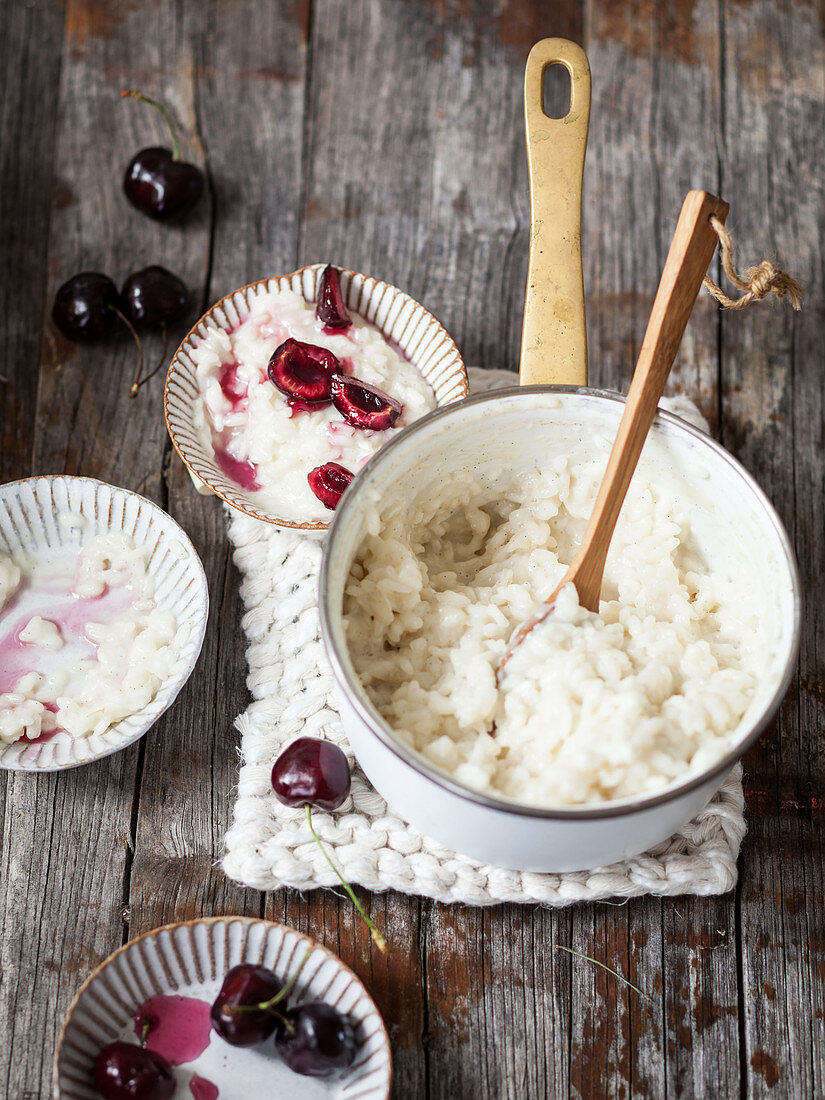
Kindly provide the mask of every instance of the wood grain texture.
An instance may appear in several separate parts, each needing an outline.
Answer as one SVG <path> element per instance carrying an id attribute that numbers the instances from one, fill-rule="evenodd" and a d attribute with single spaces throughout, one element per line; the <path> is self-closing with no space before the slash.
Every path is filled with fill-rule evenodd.
<path id="1" fill-rule="evenodd" d="M 60 777 L 4 774 L 0 915 L 0 1015 L 8 1024 L 6 1053 L 0 1067 L 0 1094 L 9 1097 L 38 1097 L 49 1093 L 49 1059 L 62 1016 L 79 981 L 122 939 L 123 870 L 127 859 L 128 826 L 137 748 Z M 56 344 L 42 322 L 62 270 L 56 256 L 62 248 L 78 248 L 77 222 L 64 241 L 54 241 L 55 222 L 76 210 L 75 191 L 63 182 L 59 120 L 66 108 L 64 14 L 61 6 L 32 8 L 20 3 L 3 7 L 4 75 L 10 82 L 4 97 L 3 185 L 4 267 L 2 282 L 4 374 L 10 381 L 0 384 L 3 471 L 8 477 L 59 471 L 71 464 L 68 446 L 78 447 L 88 428 L 83 415 L 49 403 L 33 405 L 34 389 L 53 377 Z"/>
<path id="2" fill-rule="evenodd" d="M 584 248 L 591 384 L 626 391 L 642 341 L 659 276 L 685 191 L 694 186 L 722 193 L 715 138 L 721 126 L 719 12 L 715 3 L 590 2 L 585 11 L 586 45 L 593 75 L 593 111 L 585 177 Z M 572 1039 L 571 1095 L 712 1097 L 739 1093 L 738 1020 L 722 1009 L 738 1002 L 736 967 L 724 970 L 708 952 L 709 911 L 717 914 L 713 927 L 728 929 L 735 940 L 734 903 L 729 897 L 718 902 L 637 900 L 624 909 L 627 935 L 620 943 L 631 948 L 636 984 L 655 998 L 653 1007 L 633 997 L 619 1013 L 594 1011 L 589 1032 L 579 1026 Z M 714 427 L 719 420 L 719 312 L 706 295 L 694 307 L 666 392 L 688 392 Z M 574 943 L 594 945 L 600 908 L 583 907 L 573 915 Z M 616 944 L 614 956 L 588 951 L 627 974 L 628 947 Z M 574 1021 L 590 1011 L 591 990 L 576 990 L 572 1011 Z"/>
<path id="3" fill-rule="evenodd" d="M 196 672 L 173 708 L 139 746 L 69 774 L 0 777 L 0 1017 L 8 1023 L 0 1054 L 0 1097 L 47 1100 L 49 1063 L 60 1018 L 80 981 L 123 939 L 170 920 L 210 913 L 260 913 L 289 922 L 335 949 L 371 988 L 391 1030 L 398 1098 L 649 1097 L 817 1096 L 825 1093 L 825 943 L 821 732 L 825 689 L 821 564 L 825 480 L 823 288 L 825 25 L 820 5 L 803 0 L 570 0 L 550 6 L 530 0 L 152 0 L 129 2 L 11 0 L 0 7 L 0 181 L 0 307 L 0 460 L 3 479 L 62 470 L 91 474 L 145 492 L 185 526 L 205 562 L 212 602 L 209 636 Z M 772 250 L 809 288 L 803 314 L 766 303 L 727 317 L 706 297 L 696 305 L 670 383 L 695 398 L 723 440 L 758 477 L 795 537 L 806 596 L 800 671 L 776 726 L 746 759 L 750 827 L 737 895 L 578 906 L 566 912 L 504 905 L 481 911 L 389 894 L 359 895 L 392 944 L 388 956 L 377 955 L 348 901 L 332 890 L 264 896 L 228 883 L 217 865 L 231 812 L 238 740 L 232 722 L 247 701 L 240 602 L 220 505 L 196 494 L 162 431 L 159 377 L 130 402 L 131 349 L 126 339 L 80 349 L 57 337 L 47 319 L 52 295 L 60 281 L 84 267 L 106 270 L 120 283 L 129 271 L 155 261 L 182 275 L 194 292 L 189 318 L 240 283 L 323 258 L 372 272 L 407 289 L 444 321 L 471 364 L 517 367 L 529 236 L 529 206 L 522 112 L 523 65 L 533 41 L 552 34 L 583 41 L 593 72 L 593 106 L 585 183 L 583 247 L 592 383 L 626 390 L 682 197 L 693 186 L 725 194 L 733 207 L 728 221 L 747 263 Z M 160 118 L 117 95 L 129 83 L 167 100 L 182 129 L 185 155 L 208 168 L 210 195 L 183 226 L 156 226 L 127 205 L 119 189 L 123 165 L 140 146 L 167 141 Z M 639 994 L 581 956 L 592 955 L 639 987 Z"/>
<path id="4" fill-rule="evenodd" d="M 739 324 L 733 316 L 722 315 L 723 439 L 766 489 L 795 541 L 802 575 L 803 629 L 798 681 L 792 686 L 772 736 L 763 737 L 746 759 L 748 802 L 753 807 L 751 833 L 743 852 L 740 909 L 742 956 L 743 1065 L 749 1096 L 793 1095 L 814 1096 L 823 1093 L 825 1034 L 822 999 L 825 954 L 822 868 L 823 820 L 818 808 L 825 772 L 821 751 L 823 640 L 821 556 L 825 465 L 822 443 L 823 286 L 822 260 L 825 231 L 825 187 L 821 170 L 825 153 L 821 116 L 825 63 L 825 34 L 821 6 L 757 3 L 744 8 L 725 4 L 724 135 L 722 167 L 726 188 L 740 195 L 728 224 L 749 256 L 770 249 L 790 264 L 807 289 L 806 308 L 798 315 L 765 304 L 747 311 Z"/>
<path id="5" fill-rule="evenodd" d="M 13 0 L 0 8 L 0 37 L 3 43 L 3 64 L 0 73 L 0 202 L 0 237 L 3 243 L 3 273 L 0 279 L 0 315 L 5 319 L 0 329 L 0 480 L 7 481 L 29 475 L 34 427 L 41 324 L 48 297 L 45 270 L 51 205 L 66 202 L 67 194 L 58 188 L 53 189 L 53 161 L 57 116 L 56 108 L 64 18 L 61 6 L 35 8 L 19 0 Z M 26 87 L 26 96 L 20 96 L 20 88 Z M 38 141 L 29 140 L 32 134 L 38 134 Z"/>
<path id="6" fill-rule="evenodd" d="M 180 71 L 198 140 L 208 171 L 215 218 L 189 237 L 198 245 L 198 266 L 190 284 L 197 287 L 200 312 L 235 287 L 267 274 L 291 270 L 295 259 L 300 190 L 293 186 L 301 148 L 306 23 L 295 4 L 234 3 L 230 14 L 224 4 L 185 7 L 186 22 L 172 51 L 185 42 L 192 62 Z M 157 745 L 146 758 L 137 825 L 136 857 L 132 870 L 132 932 L 154 927 L 171 912 L 179 919 L 206 911 L 261 913 L 261 896 L 228 883 L 217 866 L 231 817 L 231 794 L 237 775 L 237 736 L 232 723 L 247 701 L 238 576 L 231 562 L 223 508 L 217 498 L 197 495 L 187 472 L 167 442 L 166 507 L 193 537 L 210 582 L 210 625 L 199 665 L 174 711 L 157 730 Z"/>

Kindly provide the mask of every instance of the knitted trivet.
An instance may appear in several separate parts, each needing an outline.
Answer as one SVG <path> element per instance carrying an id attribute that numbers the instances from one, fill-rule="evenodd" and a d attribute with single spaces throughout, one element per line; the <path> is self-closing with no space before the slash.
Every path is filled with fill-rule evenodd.
<path id="1" fill-rule="evenodd" d="M 241 592 L 246 611 L 242 624 L 248 638 L 249 687 L 254 701 L 236 723 L 241 733 L 241 767 L 233 822 L 226 839 L 225 872 L 246 886 L 266 890 L 287 886 L 305 889 L 338 883 L 310 833 L 303 811 L 286 808 L 275 799 L 270 786 L 271 767 L 282 746 L 301 734 L 320 736 L 342 745 L 354 765 L 351 799 L 336 814 L 313 813 L 314 824 L 347 879 L 375 891 L 394 889 L 443 901 L 485 905 L 505 901 L 561 906 L 580 901 L 640 895 L 715 894 L 729 890 L 735 883 L 737 854 L 745 830 L 740 766 L 734 769 L 710 804 L 674 837 L 646 854 L 593 871 L 559 874 L 524 873 L 482 864 L 447 849 L 395 816 L 355 764 L 336 709 L 333 678 L 320 638 L 317 589 L 323 537 L 274 527 L 233 511 L 229 526 L 235 561 L 243 577 Z M 514 373 L 470 369 L 473 392 L 517 383 Z M 662 401 L 663 405 L 706 430 L 699 411 L 685 398 Z"/>

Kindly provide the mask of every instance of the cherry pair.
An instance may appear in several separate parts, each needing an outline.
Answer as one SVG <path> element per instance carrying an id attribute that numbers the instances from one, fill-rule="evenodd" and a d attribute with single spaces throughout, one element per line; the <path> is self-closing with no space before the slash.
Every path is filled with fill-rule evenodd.
<path id="1" fill-rule="evenodd" d="M 52 312 L 53 321 L 66 337 L 75 341 L 93 341 L 111 335 L 120 319 L 126 318 L 132 325 L 150 328 L 179 319 L 187 308 L 187 291 L 182 281 L 160 265 L 152 265 L 128 276 L 119 294 L 111 278 L 104 274 L 95 272 L 82 272 L 67 280 L 57 291 Z"/>
<path id="2" fill-rule="evenodd" d="M 139 359 L 138 371 L 130 392 L 135 397 L 140 386 L 156 373 L 165 362 L 166 344 L 166 325 L 177 320 L 186 312 L 188 291 L 182 281 L 160 265 L 151 265 L 127 277 L 120 294 L 109 276 L 96 272 L 82 272 L 72 277 L 58 289 L 53 305 L 52 317 L 57 328 L 70 340 L 83 342 L 99 340 L 112 334 L 119 321 L 128 328 L 138 347 Z M 160 363 L 154 372 L 142 379 L 143 353 L 140 339 L 135 331 L 136 327 L 152 328 L 160 326 L 163 330 L 164 348 Z"/>
<path id="3" fill-rule="evenodd" d="M 348 1067 L 354 1059 L 357 1047 L 353 1023 L 325 1002 L 310 1002 L 280 1009 L 299 974 L 302 963 L 285 984 L 266 966 L 240 963 L 227 973 L 211 1011 L 212 1027 L 224 1040 L 235 1046 L 246 1047 L 265 1041 L 274 1034 L 275 1046 L 286 1065 L 295 1072 L 308 1076 L 326 1076 Z"/>

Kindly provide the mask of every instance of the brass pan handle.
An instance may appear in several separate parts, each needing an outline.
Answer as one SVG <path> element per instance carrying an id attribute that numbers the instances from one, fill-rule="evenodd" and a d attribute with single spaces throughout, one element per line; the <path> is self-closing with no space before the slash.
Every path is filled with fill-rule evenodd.
<path id="1" fill-rule="evenodd" d="M 548 38 L 533 45 L 525 69 L 525 118 L 531 200 L 531 235 L 520 366 L 520 385 L 537 383 L 587 385 L 587 352 L 581 250 L 581 194 L 590 109 L 591 82 L 588 60 L 580 46 L 566 39 Z M 571 98 L 569 113 L 562 119 L 549 119 L 543 108 L 544 73 L 551 64 L 562 64 L 571 76 Z"/>

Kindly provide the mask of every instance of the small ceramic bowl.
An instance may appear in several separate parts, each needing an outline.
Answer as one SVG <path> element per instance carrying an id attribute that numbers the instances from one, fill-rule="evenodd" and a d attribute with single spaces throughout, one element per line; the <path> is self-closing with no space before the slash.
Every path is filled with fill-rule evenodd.
<path id="1" fill-rule="evenodd" d="M 179 1084 L 176 1095 L 193 1095 L 188 1085 L 193 1073 L 217 1087 L 194 1094 L 228 1098 L 287 1096 L 296 1100 L 327 1097 L 342 1100 L 387 1100 L 391 1081 L 390 1041 L 378 1010 L 358 977 L 327 949 L 289 927 L 256 918 L 215 917 L 168 925 L 127 943 L 108 958 L 85 982 L 70 1005 L 59 1037 L 53 1065 L 54 1100 L 100 1100 L 92 1078 L 94 1060 L 101 1049 L 114 1040 L 137 1041 L 133 1024 L 134 1013 L 153 997 L 172 995 L 196 998 L 200 1003 L 191 1005 L 190 1020 L 206 1018 L 202 1036 L 195 1035 L 195 1049 L 203 1046 L 202 1052 L 175 1070 Z M 353 1023 L 358 1047 L 353 1065 L 341 1075 L 328 1078 L 305 1078 L 289 1070 L 276 1053 L 272 1039 L 250 1048 L 233 1047 L 210 1030 L 205 1006 L 215 999 L 227 970 L 243 962 L 264 965 L 285 981 L 305 959 L 289 1002 L 325 1001 Z"/>
<path id="2" fill-rule="evenodd" d="M 148 569 L 155 581 L 157 606 L 173 611 L 179 626 L 190 629 L 174 670 L 148 705 L 109 728 L 105 733 L 76 739 L 61 731 L 45 742 L 0 744 L 0 768 L 38 772 L 60 770 L 84 764 L 116 752 L 140 738 L 173 702 L 193 670 L 202 646 L 208 614 L 207 580 L 199 558 L 183 529 L 155 504 L 138 494 L 86 477 L 51 476 L 27 479 L 0 486 L 0 549 L 13 556 L 22 553 L 80 546 L 84 537 L 122 530 L 139 545 L 150 547 Z M 71 516 L 71 523 L 61 522 L 60 516 Z"/>
<path id="3" fill-rule="evenodd" d="M 205 314 L 184 339 L 169 367 L 164 398 L 166 425 L 175 448 L 195 479 L 236 509 L 252 517 L 284 527 L 325 530 L 329 525 L 327 521 L 297 522 L 286 515 L 278 515 L 262 505 L 258 493 L 245 490 L 225 474 L 217 464 L 211 445 L 204 439 L 202 403 L 195 366 L 190 354 L 211 328 L 232 329 L 246 318 L 256 295 L 290 289 L 312 302 L 316 300 L 317 286 L 326 264 L 314 264 L 287 275 L 254 282 L 224 297 Z M 468 396 L 466 369 L 454 341 L 432 314 L 398 288 L 369 276 L 346 269 L 339 269 L 342 292 L 347 309 L 375 325 L 386 339 L 393 341 L 433 388 L 438 408 Z"/>
<path id="4" fill-rule="evenodd" d="M 425 833 L 467 856 L 517 870 L 554 872 L 577 871 L 603 866 L 638 854 L 667 839 L 707 804 L 735 763 L 771 721 L 791 681 L 798 651 L 801 613 L 798 575 L 791 544 L 773 507 L 748 472 L 713 439 L 672 414 L 660 412 L 650 432 L 683 483 L 686 501 L 693 490 L 700 494 L 692 507 L 692 529 L 703 551 L 710 547 L 713 562 L 745 564 L 763 596 L 762 623 L 773 648 L 767 671 L 728 752 L 700 774 L 692 775 L 654 794 L 596 804 L 546 808 L 526 805 L 467 787 L 423 757 L 397 736 L 372 703 L 357 675 L 348 649 L 343 612 L 344 593 L 352 562 L 369 527 L 371 512 L 385 500 L 412 500 L 466 471 L 495 480 L 502 469 L 531 472 L 597 435 L 614 439 L 625 400 L 617 394 L 585 388 L 536 386 L 483 394 L 450 409 L 434 411 L 387 444 L 343 497 L 328 535 L 321 575 L 320 606 L 322 633 L 338 686 L 342 723 L 363 771 L 396 812 Z"/>

